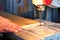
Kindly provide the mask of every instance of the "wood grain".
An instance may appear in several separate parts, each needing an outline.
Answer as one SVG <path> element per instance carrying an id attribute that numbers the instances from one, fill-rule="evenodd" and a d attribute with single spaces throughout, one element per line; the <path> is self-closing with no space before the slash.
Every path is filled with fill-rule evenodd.
<path id="1" fill-rule="evenodd" d="M 20 16 L 16 16 L 9 13 L 4 12 L 0 12 L 0 16 L 2 16 L 8 19 L 17 24 L 21 26 L 32 24 L 38 23 L 40 22 L 30 19 L 24 18 Z"/>

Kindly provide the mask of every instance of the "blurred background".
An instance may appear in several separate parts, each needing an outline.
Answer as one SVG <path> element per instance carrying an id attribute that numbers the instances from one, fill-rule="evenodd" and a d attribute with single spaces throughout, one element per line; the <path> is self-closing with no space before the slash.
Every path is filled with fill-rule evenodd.
<path id="1" fill-rule="evenodd" d="M 32 19 L 38 19 L 39 18 L 38 15 L 39 17 L 38 10 L 36 10 L 36 6 L 32 4 L 32 0 L 0 0 L 0 5 L 1 3 L 0 7 L 1 5 L 3 10 L 2 11 L 8 12 L 15 15 L 21 16 Z M 60 23 L 60 8 L 53 8 L 46 6 L 45 7 L 45 11 L 40 12 L 42 13 L 42 18 L 41 19 L 54 22 Z M 34 13 L 38 14 L 35 16 Z"/>

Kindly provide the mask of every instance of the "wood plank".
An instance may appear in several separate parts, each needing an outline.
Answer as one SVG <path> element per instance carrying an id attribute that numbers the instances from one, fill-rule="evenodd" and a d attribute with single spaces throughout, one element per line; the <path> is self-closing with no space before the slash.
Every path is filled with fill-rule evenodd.
<path id="1" fill-rule="evenodd" d="M 30 28 L 22 31 L 22 32 L 15 34 L 22 38 L 26 40 L 41 40 L 39 39 L 44 40 L 46 36 L 47 37 L 51 36 L 57 33 L 58 35 L 59 31 L 58 31 L 44 27 L 45 26 L 39 26 L 31 28 Z M 53 36 L 53 37 L 54 37 L 55 36 Z"/>
<path id="2" fill-rule="evenodd" d="M 38 23 L 40 22 L 30 19 L 24 18 L 20 16 L 21 17 L 17 16 L 4 12 L 0 12 L 0 16 L 2 16 L 8 19 L 17 24 L 21 26 L 33 24 Z"/>
<path id="3" fill-rule="evenodd" d="M 31 27 L 27 26 L 30 28 L 28 29 L 29 28 L 26 29 L 25 29 L 19 33 L 16 33 L 16 35 L 26 40 L 38 40 L 42 39 L 42 40 L 46 37 L 48 37 L 54 35 L 54 34 L 60 32 L 55 30 L 54 30 L 47 27 L 47 28 L 43 26 L 42 27 L 40 26 L 36 26 L 32 25 Z M 37 21 L 33 20 L 21 17 L 9 14 L 9 13 L 4 12 L 0 12 L 0 16 L 2 16 L 6 18 L 19 25 L 22 26 L 33 24 L 40 23 Z M 51 24 L 51 23 L 50 22 L 50 24 Z"/>
<path id="4" fill-rule="evenodd" d="M 37 40 L 41 38 L 41 37 L 37 35 L 32 33 L 25 30 L 22 31 L 22 32 L 15 34 L 22 38 L 26 40 Z"/>
<path id="5" fill-rule="evenodd" d="M 8 19 L 17 24 L 21 26 L 24 26 L 24 28 L 26 24 L 27 25 L 39 23 L 38 21 L 33 20 L 21 17 L 9 14 L 9 13 L 4 12 L 0 12 L 0 16 L 4 17 Z M 34 34 L 34 35 L 31 33 L 25 30 L 21 31 L 20 33 L 16 33 L 16 35 L 26 40 L 34 40 L 38 38 L 39 40 L 39 37 L 38 36 Z"/>

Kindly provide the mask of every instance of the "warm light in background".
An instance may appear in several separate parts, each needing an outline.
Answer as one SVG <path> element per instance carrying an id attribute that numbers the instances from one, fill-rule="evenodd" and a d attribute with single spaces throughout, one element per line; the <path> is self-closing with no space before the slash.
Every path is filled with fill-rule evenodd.
<path id="1" fill-rule="evenodd" d="M 43 1 L 41 0 L 32 0 L 32 3 L 37 6 L 38 5 L 42 5 L 43 3 Z"/>
<path id="2" fill-rule="evenodd" d="M 32 3 L 37 6 L 38 5 L 43 5 L 43 4 L 50 7 L 55 8 L 59 8 L 60 6 L 60 0 L 32 0 Z"/>
<path id="3" fill-rule="evenodd" d="M 45 5 L 44 7 L 43 3 L 44 5 L 43 0 L 32 0 L 32 5 L 33 3 L 36 7 L 37 5 L 37 9 L 43 11 L 45 10 Z"/>
<path id="4" fill-rule="evenodd" d="M 41 4 L 50 5 L 52 2 L 52 0 L 32 0 L 32 3 L 35 5 L 43 5 Z"/>

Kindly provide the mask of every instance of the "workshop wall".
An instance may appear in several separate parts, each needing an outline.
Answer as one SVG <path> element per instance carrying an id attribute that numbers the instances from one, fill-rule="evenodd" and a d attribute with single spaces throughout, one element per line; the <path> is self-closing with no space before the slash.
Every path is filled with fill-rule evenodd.
<path id="1" fill-rule="evenodd" d="M 59 19 L 58 16 L 59 15 L 58 8 L 53 8 L 53 22 L 58 22 Z"/>
<path id="2" fill-rule="evenodd" d="M 24 16 L 24 17 L 31 17 L 32 18 L 33 16 L 32 16 L 33 14 L 32 14 L 32 11 L 33 9 L 32 9 L 33 7 L 32 7 L 32 0 L 28 0 L 28 3 L 24 2 L 27 1 L 27 0 L 20 0 L 21 2 L 19 3 L 17 2 L 17 0 L 5 0 L 5 1 L 3 0 L 3 5 L 4 5 L 4 11 L 11 13 L 11 14 L 16 14 L 16 15 Z M 20 11 L 20 13 L 18 12 L 18 8 L 20 6 L 20 10 L 22 10 L 22 14 L 21 11 Z M 27 5 L 26 5 L 27 4 Z M 28 10 L 27 9 L 28 9 Z M 26 10 L 27 10 L 27 11 Z"/>
<path id="3" fill-rule="evenodd" d="M 5 10 L 3 9 L 3 5 L 2 0 L 0 0 L 0 11 L 1 11 Z"/>
<path id="4" fill-rule="evenodd" d="M 28 11 L 26 12 L 25 13 L 23 9 L 22 8 L 22 13 L 18 13 L 18 6 L 22 6 L 20 7 L 24 8 L 24 0 L 20 0 L 22 1 L 19 3 L 17 3 L 17 0 L 4 0 L 6 1 L 2 0 L 3 2 L 4 11 L 14 14 L 21 16 L 30 18 L 34 18 L 34 14 L 33 16 L 34 12 L 34 9 L 33 11 L 34 6 L 32 4 L 32 0 L 28 0 Z M 46 7 L 46 13 L 44 10 L 42 13 L 43 17 L 42 15 L 42 19 L 50 21 L 56 22 L 58 18 L 58 9 L 53 8 L 55 9 L 48 7 Z M 25 0 L 25 1 L 26 1 L 27 0 Z M 0 0 L 0 2 L 1 2 L 1 1 Z M 26 7 L 26 6 L 25 5 L 25 7 Z"/>
<path id="5" fill-rule="evenodd" d="M 5 0 L 4 6 L 5 8 L 4 7 L 5 10 L 4 11 L 15 14 L 17 15 L 17 4 L 16 0 Z"/>
<path id="6" fill-rule="evenodd" d="M 46 17 L 46 20 L 54 22 L 58 22 L 58 8 L 56 8 L 46 7 L 46 12 L 47 10 L 46 15 L 47 13 Z"/>
<path id="7" fill-rule="evenodd" d="M 4 7 L 5 11 L 7 11 L 8 12 L 17 14 L 18 13 L 17 9 L 18 11 L 18 6 L 24 7 L 24 0 L 20 0 L 22 1 L 19 3 L 17 3 L 17 0 L 6 0 L 4 1 L 4 5 L 5 9 Z M 31 10 L 32 6 L 31 0 L 28 0 L 28 10 L 29 12 L 33 10 L 32 9 Z M 24 12 L 24 11 L 23 10 L 23 12 Z"/>

